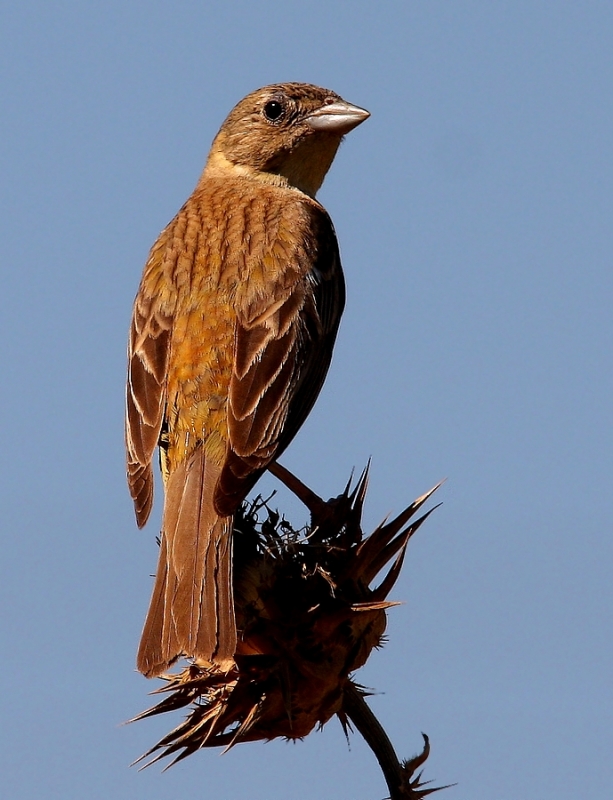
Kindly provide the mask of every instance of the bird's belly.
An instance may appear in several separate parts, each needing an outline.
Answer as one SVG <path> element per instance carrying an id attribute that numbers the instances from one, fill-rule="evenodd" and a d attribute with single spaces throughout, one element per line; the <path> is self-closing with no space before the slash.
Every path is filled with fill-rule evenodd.
<path id="1" fill-rule="evenodd" d="M 187 458 L 197 446 L 204 446 L 208 456 L 220 464 L 224 461 L 227 439 L 227 404 L 229 385 L 233 367 L 235 315 L 232 308 L 217 297 L 204 292 L 201 298 L 192 298 L 189 307 L 175 316 L 168 376 L 168 406 L 166 414 L 168 429 L 168 456 L 170 469 Z"/>

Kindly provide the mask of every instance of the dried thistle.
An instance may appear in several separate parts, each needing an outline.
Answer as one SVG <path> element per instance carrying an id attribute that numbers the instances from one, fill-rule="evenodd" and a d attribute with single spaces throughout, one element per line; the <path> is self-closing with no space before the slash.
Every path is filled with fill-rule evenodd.
<path id="1" fill-rule="evenodd" d="M 391 800 L 423 798 L 437 789 L 424 787 L 415 771 L 425 762 L 430 750 L 426 735 L 422 754 L 400 764 L 389 739 L 364 700 L 366 692 L 349 677 L 366 662 L 373 648 L 381 646 L 386 624 L 386 609 L 397 604 L 387 598 L 399 575 L 409 539 L 434 509 L 411 521 L 439 485 L 416 500 L 392 521 L 381 524 L 365 539 L 360 525 L 368 478 L 366 469 L 352 490 L 349 483 L 342 494 L 326 503 L 278 463 L 270 470 L 303 501 L 311 513 L 311 525 L 297 532 L 260 498 L 249 505 L 245 503 L 236 516 L 234 528 L 234 585 L 237 626 L 240 633 L 234 669 L 227 673 L 208 663 L 190 663 L 181 673 L 163 675 L 166 684 L 156 691 L 167 696 L 135 720 L 189 706 L 187 718 L 139 759 L 155 755 L 146 765 L 168 756 L 175 756 L 168 767 L 203 747 L 224 746 L 227 750 L 236 743 L 277 738 L 301 739 L 336 714 L 347 732 L 352 722 L 376 754 L 388 784 Z M 379 584 L 371 588 L 372 581 L 393 560 L 391 567 Z"/>

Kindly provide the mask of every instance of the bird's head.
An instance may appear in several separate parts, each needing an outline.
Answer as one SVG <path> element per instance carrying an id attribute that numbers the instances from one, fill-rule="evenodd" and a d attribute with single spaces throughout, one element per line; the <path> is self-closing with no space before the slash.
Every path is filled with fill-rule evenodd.
<path id="1" fill-rule="evenodd" d="M 230 169 L 236 174 L 245 174 L 267 182 L 290 185 L 314 197 L 321 185 L 344 135 L 370 116 L 366 110 L 347 103 L 336 93 L 310 84 L 286 83 L 264 87 L 248 95 L 235 106 L 223 124 L 213 143 L 204 174 Z"/>

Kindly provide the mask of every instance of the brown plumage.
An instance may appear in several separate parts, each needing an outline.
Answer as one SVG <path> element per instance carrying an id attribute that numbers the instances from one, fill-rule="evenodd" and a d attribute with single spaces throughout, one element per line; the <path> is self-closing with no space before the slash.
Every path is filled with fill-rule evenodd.
<path id="1" fill-rule="evenodd" d="M 348 104 L 331 91 L 304 84 L 279 84 L 249 94 L 230 113 L 214 141 L 202 176 L 190 198 L 157 240 L 149 256 L 135 302 L 129 342 L 126 427 L 128 481 L 139 527 L 146 523 L 153 503 L 153 455 L 159 444 L 165 499 L 159 561 L 152 597 L 139 648 L 137 666 L 146 676 L 157 676 L 182 655 L 230 669 L 238 646 L 232 590 L 232 515 L 264 470 L 287 446 L 308 415 L 325 379 L 344 303 L 344 285 L 334 228 L 324 208 L 314 199 L 344 134 L 368 117 L 368 112 Z"/>

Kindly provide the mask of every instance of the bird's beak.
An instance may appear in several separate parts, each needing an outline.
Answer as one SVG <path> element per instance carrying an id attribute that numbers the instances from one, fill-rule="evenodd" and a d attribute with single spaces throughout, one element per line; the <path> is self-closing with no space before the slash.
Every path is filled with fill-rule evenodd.
<path id="1" fill-rule="evenodd" d="M 369 112 L 361 108 L 343 101 L 337 101 L 326 105 L 322 106 L 307 117 L 305 121 L 309 127 L 316 131 L 344 134 L 356 127 L 364 121 L 370 116 Z"/>

